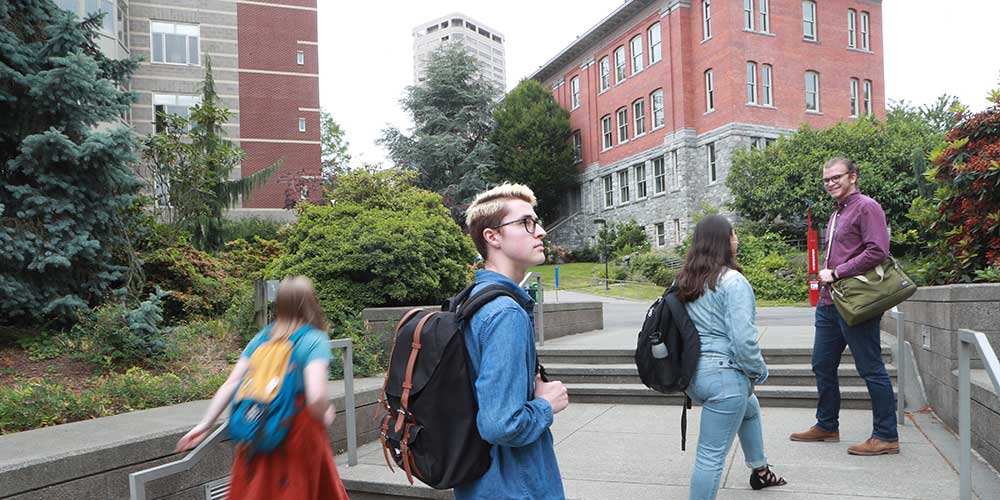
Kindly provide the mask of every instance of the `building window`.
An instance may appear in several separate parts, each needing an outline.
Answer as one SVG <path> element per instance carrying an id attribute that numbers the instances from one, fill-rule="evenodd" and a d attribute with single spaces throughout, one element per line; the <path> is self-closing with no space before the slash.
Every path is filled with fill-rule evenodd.
<path id="1" fill-rule="evenodd" d="M 759 10 L 758 14 L 759 22 L 759 28 L 760 32 L 765 33 L 769 33 L 769 11 L 768 0 L 759 0 Z"/>
<path id="2" fill-rule="evenodd" d="M 644 100 L 641 98 L 632 104 L 633 109 L 633 115 L 635 135 L 637 137 L 645 133 L 645 126 L 644 119 L 645 121 Z"/>
<path id="3" fill-rule="evenodd" d="M 660 247 L 665 246 L 665 223 L 656 223 L 654 227 L 656 241 L 656 245 Z"/>
<path id="4" fill-rule="evenodd" d="M 630 202 L 630 192 L 629 173 L 627 168 L 618 172 L 618 178 L 620 198 L 619 203 L 622 204 Z"/>
<path id="5" fill-rule="evenodd" d="M 602 125 L 602 149 L 607 150 L 611 148 L 613 139 L 611 123 L 611 119 L 610 115 L 605 115 L 602 119 L 601 123 Z"/>
<path id="6" fill-rule="evenodd" d="M 807 111 L 812 111 L 819 112 L 820 108 L 819 93 L 820 84 L 819 79 L 819 74 L 813 71 L 807 71 L 805 74 L 805 89 L 806 107 Z"/>
<path id="7" fill-rule="evenodd" d="M 661 44 L 661 32 L 659 23 L 656 23 L 648 29 L 648 41 L 650 50 L 649 59 L 649 63 L 652 64 L 657 62 L 662 59 Z"/>
<path id="8" fill-rule="evenodd" d="M 708 184 L 710 185 L 715 184 L 718 180 L 716 151 L 714 143 L 710 143 L 706 145 L 706 154 L 708 177 Z"/>
<path id="9" fill-rule="evenodd" d="M 856 47 L 856 30 L 857 14 L 856 10 L 852 9 L 848 9 L 848 47 L 852 48 Z"/>
<path id="10" fill-rule="evenodd" d="M 652 129 L 656 129 L 662 127 L 664 124 L 664 98 L 663 89 L 652 92 L 651 97 L 652 121 Z"/>
<path id="11" fill-rule="evenodd" d="M 572 135 L 573 153 L 573 159 L 575 163 L 582 161 L 582 135 L 580 130 L 575 130 Z"/>
<path id="12" fill-rule="evenodd" d="M 703 39 L 706 40 L 712 37 L 711 25 L 711 11 L 710 0 L 703 0 Z"/>
<path id="13" fill-rule="evenodd" d="M 757 104 L 757 82 L 756 78 L 757 70 L 757 65 L 753 62 L 747 62 L 747 100 L 748 104 Z"/>
<path id="14" fill-rule="evenodd" d="M 652 160 L 654 179 L 654 194 L 663 193 L 666 189 L 664 161 L 663 157 L 659 157 Z"/>
<path id="15" fill-rule="evenodd" d="M 625 47 L 620 45 L 614 52 L 616 84 L 625 80 L 626 76 L 626 66 Z"/>
<path id="16" fill-rule="evenodd" d="M 599 63 L 600 79 L 600 88 L 602 92 L 607 90 L 610 85 L 610 64 L 607 55 L 601 59 Z"/>
<path id="17" fill-rule="evenodd" d="M 306 119 L 301 117 L 299 118 L 298 119 L 298 131 L 301 132 L 306 132 Z"/>
<path id="18" fill-rule="evenodd" d="M 165 123 L 162 116 L 167 114 L 180 116 L 186 118 L 190 117 L 190 109 L 201 101 L 199 96 L 157 94 L 153 94 L 154 120 L 154 131 L 158 133 L 165 130 Z"/>
<path id="19" fill-rule="evenodd" d="M 714 83 L 712 71 L 710 68 L 709 70 L 705 71 L 705 81 L 706 103 L 706 112 L 710 112 L 714 110 Z"/>
<path id="20" fill-rule="evenodd" d="M 642 163 L 634 166 L 637 190 L 636 195 L 637 200 L 643 199 L 647 197 L 647 186 L 646 165 Z"/>
<path id="21" fill-rule="evenodd" d="M 628 131 L 627 108 L 623 107 L 617 111 L 618 139 L 619 144 L 623 143 L 628 141 Z"/>
<path id="22" fill-rule="evenodd" d="M 641 35 L 635 35 L 630 42 L 630 47 L 632 63 L 632 74 L 635 74 L 643 69 L 643 41 Z"/>
<path id="23" fill-rule="evenodd" d="M 614 201 L 613 178 L 610 174 L 603 177 L 604 191 L 604 208 L 612 208 L 614 205 Z"/>
<path id="24" fill-rule="evenodd" d="M 118 40 L 123 46 L 127 47 L 129 46 L 127 25 L 126 20 L 128 16 L 123 4 L 119 4 L 117 11 L 117 24 L 116 22 Z"/>
<path id="25" fill-rule="evenodd" d="M 864 80 L 864 112 L 866 116 L 872 116 L 873 112 L 872 103 L 872 84 L 871 80 Z"/>
<path id="26" fill-rule="evenodd" d="M 673 219 L 674 233 L 674 244 L 677 245 L 681 244 L 681 227 L 679 219 Z"/>
<path id="27" fill-rule="evenodd" d="M 806 0 L 802 2 L 803 14 L 803 39 L 811 41 L 817 41 L 816 16 L 816 3 L 811 0 Z"/>
<path id="28" fill-rule="evenodd" d="M 671 163 L 670 161 L 672 171 L 671 175 L 672 189 L 676 190 L 680 188 L 680 174 L 679 159 L 679 155 L 677 150 L 673 150 L 671 153 Z"/>
<path id="29" fill-rule="evenodd" d="M 744 0 L 744 29 L 750 31 L 754 31 L 754 23 L 755 19 L 754 12 L 754 0 Z"/>
<path id="30" fill-rule="evenodd" d="M 858 100 L 859 96 L 859 80 L 853 77 L 850 81 L 850 117 L 857 117 L 859 112 L 859 104 Z"/>
<path id="31" fill-rule="evenodd" d="M 571 108 L 574 109 L 578 108 L 580 105 L 580 82 L 578 76 L 574 76 L 571 80 Z"/>
<path id="32" fill-rule="evenodd" d="M 762 87 L 762 104 L 766 106 L 773 106 L 772 81 L 772 67 L 768 64 L 762 64 L 762 79 L 761 83 Z"/>
<path id="33" fill-rule="evenodd" d="M 296 52 L 296 61 L 297 65 L 304 65 L 305 57 L 304 51 L 300 50 Z"/>
<path id="34" fill-rule="evenodd" d="M 861 25 L 861 49 L 866 50 L 870 50 L 869 23 L 869 12 L 862 12 L 860 17 Z"/>
<path id="35" fill-rule="evenodd" d="M 159 63 L 200 66 L 200 49 L 199 45 L 200 29 L 198 25 L 152 21 L 150 24 L 152 44 L 152 62 Z"/>

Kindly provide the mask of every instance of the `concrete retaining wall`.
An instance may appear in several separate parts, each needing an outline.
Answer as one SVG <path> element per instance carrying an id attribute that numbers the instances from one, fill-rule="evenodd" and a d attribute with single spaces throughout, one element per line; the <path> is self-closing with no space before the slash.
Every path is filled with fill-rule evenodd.
<path id="1" fill-rule="evenodd" d="M 0 436 L 0 500 L 104 500 L 129 498 L 128 474 L 180 459 L 184 455 L 171 453 L 176 441 L 200 420 L 209 401 L 198 401 L 182 404 Z M 228 440 L 208 448 L 204 457 L 191 471 L 151 482 L 147 488 L 147 499 L 152 500 L 205 500 L 205 483 L 229 476 L 234 451 Z M 381 388 L 381 378 L 355 379 L 356 422 L 359 446 L 378 437 L 373 418 Z M 336 421 L 329 431 L 330 441 L 336 453 L 346 449 L 346 424 L 342 382 L 331 382 L 332 400 L 338 410 Z"/>
<path id="2" fill-rule="evenodd" d="M 994 351 L 1000 353 L 1000 284 L 970 284 L 927 287 L 919 289 L 913 297 L 899 306 L 904 315 L 904 335 L 913 348 L 914 357 L 923 381 L 929 404 L 947 425 L 955 432 L 958 428 L 958 330 L 963 328 L 984 332 Z M 1000 468 L 1000 402 L 985 374 L 980 365 L 973 361 L 972 412 L 973 447 L 995 468 Z M 896 333 L 896 320 L 889 314 L 884 314 L 881 329 Z"/>
<path id="3" fill-rule="evenodd" d="M 599 302 L 579 302 L 577 303 L 544 303 L 540 305 L 543 309 L 544 334 L 546 341 L 568 335 L 603 329 L 603 304 Z M 430 311 L 439 310 L 440 306 L 409 306 L 407 307 L 370 308 L 363 310 L 363 318 L 366 323 L 368 330 L 379 335 L 386 353 L 389 352 L 393 336 L 393 328 L 405 312 L 415 307 L 422 307 Z M 537 338 L 538 325 L 536 325 L 536 336 Z"/>

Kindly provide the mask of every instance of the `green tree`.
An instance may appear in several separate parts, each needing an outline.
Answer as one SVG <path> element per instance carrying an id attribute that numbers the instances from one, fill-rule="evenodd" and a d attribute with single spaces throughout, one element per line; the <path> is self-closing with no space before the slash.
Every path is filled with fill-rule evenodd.
<path id="1" fill-rule="evenodd" d="M 507 95 L 494 112 L 496 126 L 491 136 L 491 142 L 496 146 L 496 165 L 490 176 L 490 180 L 496 182 L 509 181 L 528 185 L 534 191 L 539 203 L 539 214 L 543 220 L 553 221 L 558 214 L 558 209 L 569 190 L 577 185 L 577 170 L 575 166 L 573 145 L 569 142 L 571 130 L 568 111 L 561 107 L 541 84 L 534 80 L 524 80 Z"/>
<path id="2" fill-rule="evenodd" d="M 277 277 L 302 274 L 312 278 L 324 308 L 331 317 L 359 312 L 364 307 L 397 305 L 436 304 L 459 290 L 469 282 L 471 265 L 476 254 L 471 241 L 452 220 L 439 195 L 413 186 L 414 173 L 397 170 L 374 171 L 358 169 L 341 176 L 331 194 L 335 202 L 331 205 L 302 205 L 298 221 L 286 230 L 284 243 L 286 253 L 269 266 L 267 275 Z"/>
<path id="3" fill-rule="evenodd" d="M 133 205 L 141 184 L 130 168 L 136 157 L 132 133 L 121 122 L 135 96 L 125 89 L 137 63 L 132 60 L 110 60 L 98 50 L 95 40 L 102 16 L 94 14 L 80 21 L 47 0 L 12 0 L 0 3 L 0 117 L 0 199 L 0 323 L 49 321 L 72 322 L 79 312 L 96 305 L 129 278 L 124 256 L 132 254 L 125 229 L 128 224 L 128 208 Z"/>
<path id="4" fill-rule="evenodd" d="M 321 156 L 322 174 L 325 180 L 348 172 L 351 158 L 348 152 L 348 143 L 345 137 L 345 132 L 333 118 L 331 114 L 325 111 L 321 111 Z"/>
<path id="5" fill-rule="evenodd" d="M 821 184 L 822 165 L 831 157 L 842 156 L 853 159 L 860 167 L 859 186 L 862 192 L 878 201 L 884 209 L 894 237 L 900 243 L 908 243 L 899 238 L 916 225 L 905 216 L 911 204 L 918 195 L 923 171 L 915 172 L 916 159 L 926 156 L 943 139 L 943 134 L 916 109 L 904 104 L 897 104 L 890 108 L 885 122 L 869 119 L 845 122 L 820 130 L 803 125 L 794 135 L 782 138 L 764 150 L 737 151 L 726 183 L 734 195 L 730 207 L 741 216 L 745 224 L 759 234 L 767 230 L 779 232 L 783 237 L 801 238 L 805 231 L 806 203 L 812 201 L 817 202 L 812 214 L 821 221 L 832 209 L 832 202 Z"/>
<path id="6" fill-rule="evenodd" d="M 414 126 L 409 136 L 395 127 L 384 129 L 377 143 L 385 147 L 396 167 L 416 172 L 416 186 L 442 194 L 445 205 L 453 209 L 453 213 L 457 216 L 461 208 L 472 196 L 486 187 L 485 179 L 494 166 L 494 148 L 488 139 L 493 127 L 492 111 L 501 91 L 482 76 L 474 56 L 458 45 L 449 44 L 432 53 L 428 60 L 425 80 L 407 88 L 400 103 L 412 119 Z"/>
<path id="7" fill-rule="evenodd" d="M 264 185 L 280 166 L 280 161 L 264 169 L 238 179 L 231 179 L 230 175 L 245 157 L 245 153 L 226 138 L 223 126 L 233 114 L 224 106 L 216 91 L 210 59 L 206 59 L 206 73 L 202 88 L 202 100 L 191 109 L 190 118 L 161 114 L 157 118 L 161 131 L 146 138 L 143 153 L 145 168 L 156 187 L 160 201 L 157 208 L 174 228 L 190 232 L 193 244 L 203 249 L 219 249 L 222 244 L 223 211 L 237 206 L 241 197 L 249 197 L 253 191 Z"/>

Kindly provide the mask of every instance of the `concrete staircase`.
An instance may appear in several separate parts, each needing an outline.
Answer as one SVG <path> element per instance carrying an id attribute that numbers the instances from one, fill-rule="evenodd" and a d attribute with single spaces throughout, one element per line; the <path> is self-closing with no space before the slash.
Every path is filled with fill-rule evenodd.
<path id="1" fill-rule="evenodd" d="M 560 380 L 567 385 L 571 402 L 583 403 L 640 404 L 679 404 L 683 399 L 683 395 L 663 395 L 645 387 L 640 381 L 634 362 L 634 349 L 574 349 L 541 347 L 537 353 L 551 380 Z M 756 387 L 755 391 L 762 406 L 815 408 L 817 399 L 814 376 L 810 365 L 811 349 L 799 348 L 765 348 L 763 353 L 769 369 L 770 376 L 767 383 Z M 864 382 L 856 372 L 851 354 L 847 351 L 843 356 L 839 370 L 842 409 L 870 409 L 869 397 Z M 882 352 L 887 364 L 887 369 L 895 387 L 896 368 L 892 363 L 891 349 L 884 345 Z"/>

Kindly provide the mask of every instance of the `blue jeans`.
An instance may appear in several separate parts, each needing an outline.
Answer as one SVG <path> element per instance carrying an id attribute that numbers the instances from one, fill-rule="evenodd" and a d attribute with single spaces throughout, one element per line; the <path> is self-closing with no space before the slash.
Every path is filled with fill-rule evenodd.
<path id="1" fill-rule="evenodd" d="M 738 434 L 748 468 L 755 469 L 768 465 L 764 454 L 759 402 L 746 375 L 734 366 L 729 358 L 702 356 L 695 377 L 686 392 L 694 402 L 702 405 L 700 427 L 694 471 L 691 478 L 690 500 L 710 500 L 716 498 L 725 460 L 734 438 Z"/>
<path id="2" fill-rule="evenodd" d="M 873 424 L 872 437 L 886 441 L 898 440 L 894 392 L 882 358 L 880 339 L 880 316 L 854 326 L 848 326 L 833 305 L 816 307 L 814 347 L 812 357 L 812 367 L 815 375 L 819 399 L 816 414 L 818 428 L 830 432 L 839 431 L 840 392 L 839 388 L 838 369 L 845 347 L 850 347 L 857 371 L 865 381 L 872 402 Z"/>

